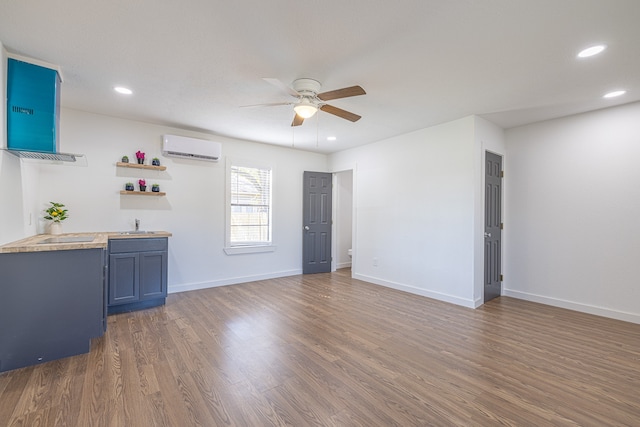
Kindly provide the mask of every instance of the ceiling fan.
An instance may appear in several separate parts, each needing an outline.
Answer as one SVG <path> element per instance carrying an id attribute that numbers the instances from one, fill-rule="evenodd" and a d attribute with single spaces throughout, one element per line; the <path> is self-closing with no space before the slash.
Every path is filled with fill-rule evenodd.
<path id="1" fill-rule="evenodd" d="M 277 79 L 271 78 L 265 78 L 264 80 L 297 99 L 295 102 L 288 102 L 268 104 L 260 104 L 265 106 L 286 105 L 294 105 L 295 116 L 292 122 L 291 126 L 301 126 L 305 119 L 312 117 L 319 110 L 326 112 L 350 121 L 355 122 L 359 120 L 361 116 L 325 103 L 325 101 L 367 94 L 361 86 L 353 86 L 326 92 L 319 93 L 321 86 L 320 82 L 309 78 L 301 78 L 296 80 L 292 83 L 292 87 L 286 85 Z"/>

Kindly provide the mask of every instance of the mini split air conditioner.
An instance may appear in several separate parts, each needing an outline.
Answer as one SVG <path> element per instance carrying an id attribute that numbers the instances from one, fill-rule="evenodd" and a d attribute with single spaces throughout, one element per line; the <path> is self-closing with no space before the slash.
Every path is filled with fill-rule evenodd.
<path id="1" fill-rule="evenodd" d="M 162 152 L 163 156 L 184 158 L 197 160 L 218 161 L 221 156 L 221 144 L 218 142 L 197 139 L 173 135 L 164 135 Z"/>

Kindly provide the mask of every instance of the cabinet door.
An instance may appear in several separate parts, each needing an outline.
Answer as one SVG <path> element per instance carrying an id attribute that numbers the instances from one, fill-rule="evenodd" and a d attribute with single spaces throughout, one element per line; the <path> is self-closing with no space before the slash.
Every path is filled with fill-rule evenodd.
<path id="1" fill-rule="evenodd" d="M 111 254 L 109 257 L 109 305 L 134 302 L 139 300 L 139 253 L 123 253 L 121 254 Z"/>
<path id="2" fill-rule="evenodd" d="M 151 299 L 161 297 L 166 297 L 167 293 L 167 251 L 154 251 L 152 252 L 142 252 L 139 254 L 140 270 L 140 300 Z"/>

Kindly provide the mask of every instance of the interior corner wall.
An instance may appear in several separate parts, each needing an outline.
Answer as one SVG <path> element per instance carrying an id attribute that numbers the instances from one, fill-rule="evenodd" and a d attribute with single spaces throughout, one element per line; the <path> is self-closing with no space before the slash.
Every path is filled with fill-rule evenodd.
<path id="1" fill-rule="evenodd" d="M 475 119 L 471 116 L 465 118 L 330 155 L 329 160 L 330 170 L 343 170 L 356 165 L 354 177 L 355 209 L 355 241 L 352 275 L 358 279 L 473 308 L 474 243 L 473 232 L 474 228 L 475 156 L 474 137 Z"/>
<path id="2" fill-rule="evenodd" d="M 4 207 L 0 211 L 0 245 L 14 241 L 25 237 L 23 216 L 24 208 L 22 171 L 20 159 L 0 149 L 0 206 Z M 0 147 L 6 148 L 7 144 L 6 137 L 6 98 L 7 52 L 0 42 L 0 97 L 3 101 L 0 104 Z"/>
<path id="3" fill-rule="evenodd" d="M 628 321 L 640 323 L 640 287 L 637 282 L 640 275 L 640 118 L 640 102 L 515 128 L 506 131 L 507 151 L 509 163 L 506 196 L 506 212 L 509 234 L 505 249 L 508 254 L 505 275 L 509 280 L 503 294 L 534 301 Z"/>

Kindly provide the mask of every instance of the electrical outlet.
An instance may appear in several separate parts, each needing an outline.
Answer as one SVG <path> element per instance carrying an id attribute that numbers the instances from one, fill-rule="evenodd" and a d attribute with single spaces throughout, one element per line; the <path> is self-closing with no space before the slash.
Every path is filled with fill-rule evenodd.
<path id="1" fill-rule="evenodd" d="M 378 266 L 378 259 L 379 258 L 375 257 L 373 259 L 373 266 L 376 267 Z"/>

